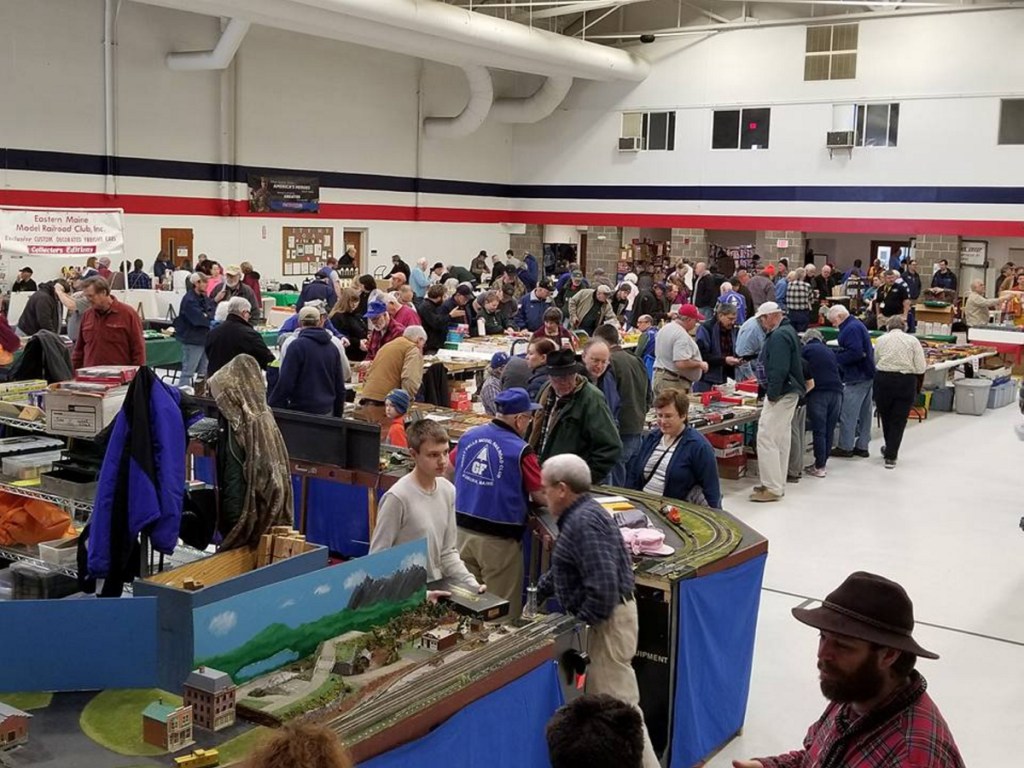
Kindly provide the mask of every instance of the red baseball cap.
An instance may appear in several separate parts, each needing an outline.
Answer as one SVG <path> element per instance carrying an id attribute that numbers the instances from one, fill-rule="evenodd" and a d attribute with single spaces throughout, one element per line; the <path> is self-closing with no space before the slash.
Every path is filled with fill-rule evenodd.
<path id="1" fill-rule="evenodd" d="M 705 318 L 698 310 L 696 306 L 688 303 L 680 306 L 679 313 L 679 317 L 686 317 L 695 319 L 702 322 Z"/>

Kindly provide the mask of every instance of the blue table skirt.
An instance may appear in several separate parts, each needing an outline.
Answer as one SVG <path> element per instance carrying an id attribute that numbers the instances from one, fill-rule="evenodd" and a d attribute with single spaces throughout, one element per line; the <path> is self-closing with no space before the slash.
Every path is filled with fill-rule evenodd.
<path id="1" fill-rule="evenodd" d="M 670 768 L 687 768 L 700 763 L 737 733 L 743 726 L 750 684 L 756 625 L 766 554 L 727 570 L 678 583 L 679 617 L 676 681 L 673 716 L 673 734 Z"/>
<path id="2" fill-rule="evenodd" d="M 556 665 L 550 661 L 466 707 L 425 736 L 360 764 L 360 768 L 481 768 L 550 768 L 545 737 L 545 724 L 563 701 Z"/>

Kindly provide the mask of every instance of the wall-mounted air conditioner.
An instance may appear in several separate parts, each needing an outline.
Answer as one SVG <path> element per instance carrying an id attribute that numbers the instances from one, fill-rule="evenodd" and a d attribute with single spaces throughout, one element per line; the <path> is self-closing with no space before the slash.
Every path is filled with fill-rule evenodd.
<path id="1" fill-rule="evenodd" d="M 850 148 L 854 146 L 854 131 L 833 131 L 827 133 L 826 147 L 831 149 Z"/>
<path id="2" fill-rule="evenodd" d="M 639 137 L 619 137 L 618 148 L 619 152 L 639 152 L 641 149 L 642 139 Z"/>
<path id="3" fill-rule="evenodd" d="M 836 150 L 845 150 L 852 160 L 852 150 L 854 146 L 855 136 L 854 131 L 829 131 L 826 136 L 826 146 L 830 155 L 830 159 L 833 157 Z"/>

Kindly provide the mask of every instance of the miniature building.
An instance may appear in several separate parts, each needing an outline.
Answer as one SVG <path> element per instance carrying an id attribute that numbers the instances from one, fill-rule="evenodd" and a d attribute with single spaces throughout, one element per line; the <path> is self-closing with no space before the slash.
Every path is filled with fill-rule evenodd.
<path id="1" fill-rule="evenodd" d="M 456 645 L 459 638 L 459 634 L 450 630 L 444 629 L 433 629 L 423 633 L 420 642 L 421 647 L 427 650 L 439 652 L 443 651 Z"/>
<path id="2" fill-rule="evenodd" d="M 217 731 L 235 724 L 236 687 L 228 674 L 208 667 L 200 667 L 189 675 L 184 684 L 182 697 L 185 704 L 192 706 L 194 725 L 207 730 Z"/>
<path id="3" fill-rule="evenodd" d="M 337 675 L 346 676 L 358 675 L 364 673 L 368 668 L 372 659 L 372 653 L 367 649 L 363 649 L 357 653 L 355 652 L 350 652 L 347 657 L 337 660 L 334 665 L 332 672 Z"/>
<path id="4" fill-rule="evenodd" d="M 142 714 L 143 722 L 143 738 L 144 742 L 173 752 L 193 744 L 193 720 L 192 707 L 187 705 L 179 706 L 168 705 L 159 700 L 148 705 Z"/>
<path id="5" fill-rule="evenodd" d="M 29 735 L 29 721 L 32 715 L 0 702 L 0 750 L 7 749 L 27 742 Z"/>

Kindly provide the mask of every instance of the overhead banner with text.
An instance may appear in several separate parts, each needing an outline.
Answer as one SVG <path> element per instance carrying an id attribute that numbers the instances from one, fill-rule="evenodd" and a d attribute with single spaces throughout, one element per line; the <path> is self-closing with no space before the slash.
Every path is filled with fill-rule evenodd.
<path id="1" fill-rule="evenodd" d="M 251 213 L 319 213 L 319 177 L 282 176 L 272 175 L 250 175 L 248 180 L 249 192 L 249 209 Z"/>
<path id="2" fill-rule="evenodd" d="M 123 258 L 124 248 L 123 213 L 122 209 L 56 209 L 10 208 L 0 208 L 0 255 L 6 259 L 32 257 L 57 257 L 77 262 L 92 256 L 99 257 L 106 256 L 115 262 Z"/>

